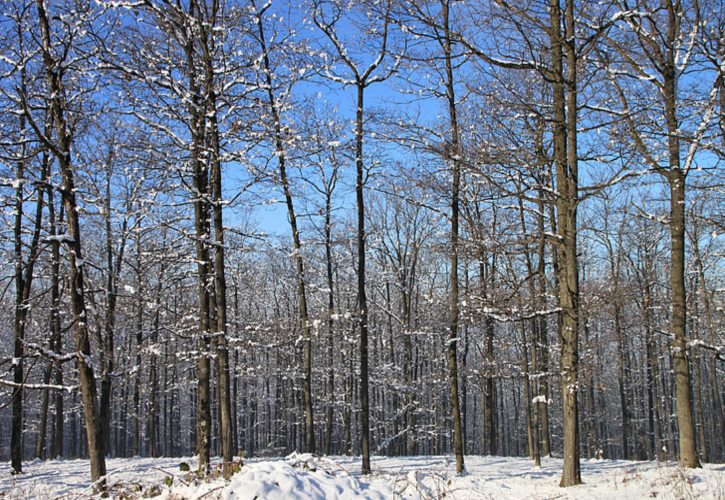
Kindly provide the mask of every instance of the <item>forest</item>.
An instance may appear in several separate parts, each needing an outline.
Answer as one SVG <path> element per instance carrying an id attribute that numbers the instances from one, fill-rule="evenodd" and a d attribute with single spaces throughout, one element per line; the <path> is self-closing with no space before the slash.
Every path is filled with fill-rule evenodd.
<path id="1" fill-rule="evenodd" d="M 451 456 L 458 474 L 472 455 L 561 459 L 560 486 L 580 485 L 582 459 L 677 461 L 684 469 L 724 462 L 725 230 L 725 7 L 720 0 L 90 0 L 2 0 L 0 13 L 0 310 L 0 457 L 18 475 L 32 459 L 86 458 L 91 478 L 102 491 L 110 457 L 198 457 L 198 474 L 210 474 L 217 460 L 226 479 L 235 472 L 235 457 L 281 457 L 296 451 L 320 456 L 357 455 L 362 476 L 372 472 L 371 457 Z"/>

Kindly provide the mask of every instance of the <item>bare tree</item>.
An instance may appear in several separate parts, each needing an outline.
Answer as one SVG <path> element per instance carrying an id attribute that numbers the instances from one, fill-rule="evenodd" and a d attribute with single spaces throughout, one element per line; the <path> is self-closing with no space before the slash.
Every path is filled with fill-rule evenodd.
<path id="1" fill-rule="evenodd" d="M 75 171 L 72 158 L 73 129 L 67 118 L 68 103 L 64 77 L 66 73 L 60 69 L 69 53 L 67 45 L 58 50 L 53 41 L 55 37 L 49 19 L 58 19 L 49 15 L 44 0 L 36 0 L 37 15 L 41 35 L 40 50 L 42 54 L 44 74 L 49 92 L 48 111 L 55 137 L 49 137 L 36 123 L 25 100 L 23 104 L 25 113 L 36 134 L 53 154 L 59 166 L 63 182 L 61 190 L 67 221 L 67 235 L 65 239 L 69 249 L 70 265 L 70 297 L 76 336 L 76 356 L 81 388 L 88 451 L 91 468 L 91 476 L 101 490 L 105 489 L 105 453 L 101 431 L 95 376 L 91 360 L 91 352 L 85 294 L 83 248 L 81 235 L 78 205 L 75 186 Z M 62 43 L 67 44 L 75 43 L 74 33 L 69 33 Z M 74 29 L 81 30 L 79 22 Z M 90 15 L 89 11 L 82 14 Z"/>
<path id="2" fill-rule="evenodd" d="M 387 0 L 380 5 L 375 2 L 361 7 L 370 9 L 368 22 L 375 23 L 375 38 L 370 41 L 378 44 L 375 56 L 368 64 L 357 62 L 340 37 L 338 24 L 346 13 L 344 3 L 339 0 L 313 0 L 312 5 L 314 23 L 330 42 L 333 60 L 337 63 L 323 69 L 324 76 L 337 83 L 354 86 L 356 91 L 355 136 L 355 147 L 357 222 L 357 291 L 358 324 L 360 335 L 360 382 L 362 473 L 367 474 L 371 473 L 370 462 L 370 431 L 368 347 L 368 308 L 366 290 L 366 245 L 364 189 L 367 176 L 363 155 L 364 143 L 365 91 L 371 85 L 388 79 L 396 71 L 398 59 L 392 66 L 384 66 L 386 58 L 390 59 L 389 40 L 389 31 L 391 27 L 391 0 Z M 339 70 L 343 71 L 347 76 L 338 75 Z"/>
<path id="3" fill-rule="evenodd" d="M 710 127 L 714 117 L 719 75 L 715 72 L 708 100 L 696 111 L 698 118 L 694 128 L 683 129 L 684 100 L 680 83 L 685 72 L 697 63 L 695 37 L 690 35 L 702 29 L 702 20 L 698 3 L 689 4 L 669 0 L 655 7 L 650 1 L 637 1 L 637 11 L 648 12 L 647 16 L 624 16 L 621 21 L 625 35 L 621 38 L 609 37 L 607 42 L 622 59 L 621 65 L 611 65 L 609 71 L 621 108 L 621 113 L 639 156 L 652 170 L 661 174 L 666 181 L 670 192 L 670 214 L 669 218 L 671 262 L 670 286 L 672 291 L 672 355 L 675 380 L 680 462 L 683 467 L 699 467 L 693 418 L 690 373 L 686 335 L 685 239 L 686 181 L 705 133 Z M 652 85 L 656 98 L 634 104 L 630 93 L 640 85 Z M 653 130 L 651 119 L 657 116 L 665 122 L 666 132 L 659 142 L 652 143 L 647 137 Z M 665 161 L 661 162 L 657 146 L 666 151 Z M 629 3 L 617 3 L 623 11 L 630 9 Z M 688 144 L 686 155 L 682 150 L 682 143 Z"/>
<path id="4" fill-rule="evenodd" d="M 274 144 L 274 152 L 277 159 L 279 170 L 279 179 L 283 188 L 288 218 L 292 234 L 299 306 L 299 325 L 302 330 L 303 346 L 303 387 L 305 411 L 305 445 L 308 452 L 316 453 L 316 443 L 314 433 L 314 415 L 311 379 L 312 375 L 312 336 L 307 301 L 307 290 L 301 239 L 290 181 L 287 171 L 287 147 L 288 139 L 283 128 L 280 106 L 276 94 L 276 83 L 273 79 L 275 74 L 270 59 L 270 52 L 264 29 L 264 16 L 271 3 L 265 4 L 262 8 L 258 8 L 255 1 L 251 0 L 251 4 L 256 16 L 257 36 L 262 55 L 263 85 L 267 92 L 267 103 L 272 121 L 272 133 Z M 291 87 L 295 80 L 287 82 L 287 86 Z"/>
<path id="5" fill-rule="evenodd" d="M 19 118 L 18 150 L 16 154 L 15 222 L 14 227 L 15 303 L 13 349 L 13 381 L 14 385 L 11 399 L 12 403 L 11 438 L 10 448 L 12 474 L 22 473 L 23 407 L 25 373 L 24 369 L 25 333 L 31 305 L 30 301 L 34 269 L 39 253 L 40 234 L 43 215 L 43 206 L 44 196 L 41 188 L 35 188 L 36 201 L 34 212 L 34 223 L 29 243 L 25 241 L 23 227 L 26 214 L 24 207 L 26 192 L 26 183 L 30 183 L 29 161 L 32 157 L 27 136 L 27 117 L 22 113 Z M 18 49 L 21 59 L 27 57 L 23 40 L 23 25 L 27 20 L 24 12 L 18 11 L 16 15 L 16 22 Z M 20 65 L 19 100 L 23 100 L 28 93 L 28 76 L 25 64 Z M 50 163 L 47 153 L 42 154 L 42 168 L 39 181 L 44 181 L 48 174 Z M 26 260 L 25 249 L 26 242 L 28 247 Z"/>

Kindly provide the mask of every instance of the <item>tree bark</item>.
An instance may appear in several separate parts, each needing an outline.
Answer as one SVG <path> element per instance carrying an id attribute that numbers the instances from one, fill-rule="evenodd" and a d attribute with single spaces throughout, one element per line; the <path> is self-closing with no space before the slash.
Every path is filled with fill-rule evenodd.
<path id="1" fill-rule="evenodd" d="M 574 25 L 574 0 L 566 0 L 563 14 L 565 35 L 561 33 L 562 12 L 558 0 L 550 0 L 550 34 L 552 55 L 554 128 L 554 157 L 556 168 L 558 244 L 560 269 L 559 284 L 559 304 L 561 308 L 560 338 L 561 342 L 561 374 L 563 421 L 563 469 L 560 486 L 565 487 L 581 484 L 578 419 L 578 346 L 579 306 L 577 240 L 578 172 L 577 145 L 577 110 L 576 55 Z M 564 77 L 564 55 L 567 63 L 567 73 Z"/>
<path id="2" fill-rule="evenodd" d="M 229 360 L 227 309 L 227 289 L 225 265 L 225 245 L 223 215 L 223 202 L 220 140 L 217 110 L 217 96 L 214 61 L 215 54 L 214 33 L 218 4 L 213 1 L 211 9 L 203 20 L 201 37 L 205 74 L 206 114 L 208 131 L 207 146 L 208 160 L 211 165 L 211 190 L 214 233 L 214 259 L 213 263 L 214 277 L 215 317 L 215 343 L 217 358 L 218 395 L 221 447 L 223 463 L 222 470 L 224 477 L 228 479 L 232 475 L 234 454 L 233 443 L 233 430 Z"/>
<path id="3" fill-rule="evenodd" d="M 672 354 L 675 383 L 676 411 L 679 435 L 680 465 L 689 468 L 699 468 L 700 464 L 696 449 L 690 382 L 690 371 L 686 337 L 686 296 L 684 270 L 685 266 L 685 233 L 684 229 L 685 219 L 685 175 L 679 167 L 679 146 L 675 137 L 677 126 L 673 108 L 668 117 L 668 128 L 670 132 L 670 160 L 671 168 L 668 176 L 671 200 L 670 214 L 671 258 L 672 317 L 671 330 L 673 336 L 672 347 Z M 669 90 L 674 93 L 674 81 L 671 86 Z M 674 119 L 674 128 L 669 127 Z"/>
<path id="4" fill-rule="evenodd" d="M 689 468 L 701 467 L 696 449 L 690 381 L 690 371 L 686 339 L 685 241 L 685 176 L 680 163 L 679 124 L 676 111 L 677 103 L 677 71 L 675 61 L 675 54 L 678 38 L 681 12 L 672 0 L 668 0 L 666 5 L 668 20 L 666 37 L 667 41 L 662 70 L 664 107 L 667 135 L 669 169 L 666 175 L 670 190 L 670 226 L 671 252 L 671 272 L 670 281 L 672 297 L 672 311 L 671 332 L 673 337 L 672 346 L 672 356 L 675 381 L 676 411 L 679 435 L 680 465 Z"/>
<path id="5" fill-rule="evenodd" d="M 194 37 L 189 36 L 183 47 L 186 58 L 186 67 L 191 102 L 188 108 L 192 138 L 191 150 L 192 190 L 194 210 L 194 224 L 197 267 L 198 313 L 199 356 L 197 362 L 196 439 L 196 451 L 199 458 L 198 471 L 205 475 L 209 472 L 211 448 L 211 396 L 210 381 L 211 314 L 211 292 L 214 285 L 212 276 L 208 242 L 210 237 L 209 184 L 209 169 L 203 158 L 205 153 L 206 119 L 205 104 L 197 71 L 198 63 L 195 52 Z M 191 2 L 189 8 L 190 14 L 196 15 L 197 2 Z"/>

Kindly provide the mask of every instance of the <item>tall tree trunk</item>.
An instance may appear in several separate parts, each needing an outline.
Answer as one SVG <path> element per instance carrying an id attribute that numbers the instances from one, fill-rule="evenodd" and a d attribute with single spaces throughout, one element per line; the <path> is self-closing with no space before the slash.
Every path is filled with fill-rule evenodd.
<path id="1" fill-rule="evenodd" d="M 303 391 L 305 415 L 305 440 L 306 450 L 314 454 L 316 450 L 314 432 L 314 414 L 312 402 L 311 376 L 312 358 L 312 350 L 311 327 L 308 313 L 306 293 L 306 289 L 302 248 L 289 180 L 286 171 L 286 157 L 284 153 L 284 148 L 280 123 L 277 121 L 276 126 L 278 161 L 279 161 L 280 177 L 283 185 L 288 212 L 288 217 L 293 236 L 294 258 L 295 262 L 299 308 L 299 322 L 303 338 Z M 272 104 L 276 110 L 276 105 Z"/>
<path id="2" fill-rule="evenodd" d="M 212 326 L 211 321 L 211 293 L 214 286 L 209 252 L 210 224 L 209 197 L 209 168 L 204 160 L 206 141 L 206 108 L 198 73 L 198 62 L 195 51 L 195 39 L 189 36 L 183 47 L 186 58 L 186 69 L 189 87 L 190 101 L 188 108 L 191 134 L 191 153 L 192 191 L 194 210 L 194 231 L 197 271 L 199 356 L 197 362 L 196 428 L 196 451 L 199 458 L 198 471 L 205 475 L 209 472 L 211 449 L 211 398 L 210 379 L 211 375 L 210 356 Z M 198 15 L 196 2 L 191 2 L 189 9 L 191 15 Z"/>
<path id="3" fill-rule="evenodd" d="M 91 465 L 91 474 L 93 481 L 102 481 L 96 485 L 100 489 L 105 489 L 105 480 L 100 479 L 106 474 L 103 439 L 101 432 L 97 398 L 96 380 L 91 361 L 91 351 L 87 320 L 82 247 L 73 169 L 70 160 L 70 150 L 63 148 L 64 153 L 58 159 L 63 177 L 63 185 L 62 189 L 67 220 L 67 229 L 70 240 L 70 292 L 71 306 L 75 325 L 77 358 L 86 433 L 86 442 Z M 59 124 L 57 128 L 66 128 Z"/>
<path id="4" fill-rule="evenodd" d="M 448 371 L 452 408 L 453 432 L 453 447 L 456 460 L 456 472 L 460 474 L 464 471 L 463 441 L 459 395 L 457 348 L 458 344 L 459 300 L 458 268 L 459 252 L 459 202 L 461 178 L 458 121 L 453 73 L 452 47 L 449 18 L 449 8 L 450 0 L 441 0 L 444 37 L 441 41 L 445 62 L 445 68 L 446 78 L 445 82 L 449 119 L 449 124 L 451 129 L 450 146 L 446 160 L 450 162 L 452 171 L 450 250 L 450 287 L 449 318 L 449 338 L 447 344 Z"/>
<path id="5" fill-rule="evenodd" d="M 60 216 L 57 221 L 55 212 L 54 189 L 49 181 L 47 187 L 50 234 L 51 240 L 51 300 L 50 325 L 53 348 L 56 357 L 54 369 L 54 383 L 58 386 L 63 386 L 63 370 L 60 358 L 62 350 L 62 342 L 60 308 L 60 243 L 57 238 L 58 231 L 57 229 L 58 223 L 63 217 L 63 209 L 62 204 Z M 64 406 L 63 391 L 55 391 L 54 400 L 54 430 L 51 457 L 57 458 L 63 455 L 64 433 Z"/>
<path id="6" fill-rule="evenodd" d="M 14 229 L 15 285 L 16 299 L 15 303 L 13 363 L 13 381 L 14 385 L 11 397 L 12 403 L 11 428 L 11 473 L 16 474 L 22 472 L 23 426 L 23 401 L 25 332 L 30 305 L 30 296 L 34 274 L 34 268 L 39 252 L 40 233 L 41 229 L 44 197 L 41 189 L 36 189 L 36 201 L 34 227 L 29 245 L 27 262 L 24 262 L 23 251 L 24 186 L 25 182 L 26 154 L 25 148 L 23 144 L 20 159 L 17 164 L 16 213 Z M 47 153 L 43 153 L 41 179 L 45 180 L 48 175 L 50 164 Z M 26 71 L 24 67 L 21 69 L 22 95 L 25 96 Z M 24 135 L 26 127 L 26 119 L 24 113 L 20 119 L 20 127 Z"/>
<path id="7" fill-rule="evenodd" d="M 558 0 L 550 0 L 550 33 L 552 57 L 553 87 L 552 92 L 554 116 L 554 157 L 556 168 L 558 244 L 560 269 L 559 284 L 559 303 L 561 310 L 560 338 L 561 342 L 561 374 L 563 421 L 563 470 L 560 486 L 565 487 L 581 484 L 578 419 L 578 346 L 579 306 L 577 241 L 578 170 L 577 147 L 577 102 L 576 55 L 574 25 L 574 0 L 566 0 L 563 14 L 565 34 L 561 33 L 562 12 Z M 564 77 L 564 55 L 566 59 L 567 73 Z"/>
<path id="8" fill-rule="evenodd" d="M 684 229 L 685 219 L 685 177 L 679 166 L 679 146 L 675 137 L 677 127 L 673 109 L 672 117 L 668 119 L 668 128 L 671 120 L 675 120 L 674 128 L 670 128 L 670 155 L 671 169 L 668 177 L 671 199 L 671 220 L 670 224 L 671 242 L 671 259 L 672 316 L 671 329 L 673 335 L 672 354 L 675 381 L 676 413 L 679 432 L 680 465 L 689 468 L 701 467 L 696 450 L 690 381 L 690 371 L 686 338 L 686 296 L 684 270 L 685 266 L 685 233 Z M 670 90 L 674 93 L 674 85 Z"/>
<path id="9" fill-rule="evenodd" d="M 202 44 L 205 74 L 206 110 L 208 139 L 207 149 L 211 166 L 211 186 L 214 235 L 214 287 L 216 331 L 215 340 L 217 359 L 218 394 L 221 447 L 223 462 L 223 476 L 228 479 L 231 475 L 234 452 L 233 445 L 233 427 L 231 403 L 231 390 L 229 366 L 229 351 L 227 339 L 228 330 L 227 313 L 227 289 L 225 265 L 225 245 L 223 215 L 223 201 L 220 138 L 217 111 L 217 95 L 214 62 L 215 50 L 214 35 L 218 5 L 215 1 L 203 24 Z"/>
<path id="10" fill-rule="evenodd" d="M 370 458 L 370 427 L 368 355 L 368 318 L 366 288 L 366 242 L 364 194 L 365 174 L 363 160 L 364 122 L 364 93 L 365 87 L 363 82 L 357 82 L 357 102 L 355 136 L 356 190 L 357 214 L 357 261 L 358 266 L 357 281 L 357 297 L 358 319 L 360 334 L 360 382 L 359 386 L 361 410 L 360 418 L 361 430 L 362 473 L 367 474 L 371 473 Z"/>
<path id="11" fill-rule="evenodd" d="M 208 214 L 208 205 L 205 199 L 207 180 L 207 170 L 195 159 L 194 186 L 195 196 L 195 222 L 197 265 L 198 269 L 197 284 L 199 300 L 198 308 L 200 353 L 197 366 L 198 374 L 196 416 L 197 427 L 196 436 L 196 450 L 199 457 L 199 471 L 204 474 L 209 470 L 211 438 L 210 372 L 210 337 L 211 333 L 209 281 L 210 277 L 209 262 L 210 262 L 207 241 L 209 237 Z"/>
<path id="12" fill-rule="evenodd" d="M 668 18 L 666 48 L 662 67 L 664 108 L 667 133 L 669 170 L 666 175 L 670 190 L 671 285 L 672 301 L 672 313 L 671 330 L 673 338 L 672 345 L 672 356 L 675 379 L 676 413 L 679 432 L 680 465 L 689 468 L 701 467 L 696 449 L 690 382 L 690 371 L 686 339 L 685 241 L 685 172 L 681 169 L 680 158 L 679 125 L 676 111 L 677 101 L 677 70 L 675 60 L 675 53 L 678 40 L 680 21 L 680 3 L 668 0 L 666 4 Z"/>
<path id="13" fill-rule="evenodd" d="M 274 129 L 275 152 L 278 160 L 280 179 L 284 192 L 289 222 L 292 233 L 298 297 L 298 308 L 299 325 L 302 330 L 303 344 L 303 387 L 305 422 L 305 440 L 306 450 L 311 453 L 316 453 L 316 444 L 314 434 L 314 415 L 311 383 L 312 371 L 312 347 L 311 328 L 308 312 L 302 247 L 290 183 L 287 174 L 285 137 L 283 133 L 280 113 L 274 90 L 270 60 L 263 25 L 261 18 L 262 13 L 258 11 L 259 21 L 257 25 L 260 43 L 262 51 L 268 101 Z"/>
<path id="14" fill-rule="evenodd" d="M 199 326 L 199 338 L 200 354 L 198 359 L 196 419 L 197 426 L 196 435 L 196 451 L 199 457 L 199 472 L 205 475 L 209 471 L 211 448 L 210 362 L 210 338 L 211 334 L 209 280 L 210 276 L 208 247 L 206 242 L 209 238 L 208 213 L 208 205 L 203 196 L 206 192 L 207 176 L 206 168 L 197 160 L 195 164 L 194 186 L 195 194 L 195 222 L 197 265 L 198 269 L 197 284 L 199 300 L 198 312 Z"/>
<path id="15" fill-rule="evenodd" d="M 24 164 L 21 160 L 18 165 L 16 197 L 16 210 L 14 235 L 15 257 L 15 290 L 16 294 L 14 323 L 13 378 L 14 385 L 12 393 L 11 448 L 11 469 L 13 474 L 22 473 L 23 427 L 23 409 L 24 355 L 25 342 L 24 338 L 28 304 L 25 301 L 25 290 L 28 285 L 25 280 L 25 267 L 23 259 L 22 221 L 24 216 L 23 203 L 23 187 L 25 179 L 24 170 Z"/>
<path id="16" fill-rule="evenodd" d="M 335 306 L 333 268 L 332 251 L 332 228 L 331 223 L 332 199 L 331 201 L 332 193 L 328 186 L 326 189 L 324 232 L 325 254 L 327 289 L 327 319 L 328 331 L 327 358 L 328 398 L 326 412 L 325 454 L 329 456 L 332 452 L 333 416 L 335 400 L 334 338 L 334 322 Z"/>
<path id="17" fill-rule="evenodd" d="M 317 8 L 313 16 L 314 22 L 325 34 L 334 46 L 341 61 L 349 70 L 353 77 L 356 90 L 356 109 L 354 139 L 355 151 L 357 226 L 357 319 L 360 335 L 360 381 L 359 385 L 360 401 L 360 430 L 362 461 L 361 472 L 368 475 L 371 471 L 370 464 L 370 413 L 369 390 L 368 329 L 368 310 L 366 291 L 366 240 L 364 190 L 367 176 L 364 165 L 364 93 L 368 85 L 386 80 L 392 73 L 386 75 L 373 74 L 378 69 L 388 53 L 388 28 L 391 22 L 391 2 L 386 2 L 384 9 L 384 18 L 382 26 L 382 33 L 376 30 L 375 35 L 380 37 L 381 44 L 378 56 L 363 71 L 359 70 L 340 43 L 335 30 L 336 19 L 331 23 L 327 23 Z"/>
<path id="18" fill-rule="evenodd" d="M 225 273 L 225 245 L 223 219 L 222 178 L 218 147 L 218 132 L 214 132 L 215 137 L 216 159 L 212 167 L 214 210 L 215 249 L 214 262 L 217 314 L 217 352 L 220 417 L 221 443 L 222 455 L 224 464 L 223 469 L 224 476 L 228 478 L 232 474 L 233 448 L 233 427 L 231 403 L 231 391 L 229 361 L 229 351 L 227 339 L 228 330 L 227 313 L 227 289 Z M 212 128 L 216 129 L 216 124 L 214 120 Z"/>
<path id="19" fill-rule="evenodd" d="M 99 490 L 105 490 L 105 478 L 106 470 L 102 436 L 100 427 L 95 374 L 91 362 L 91 351 L 86 312 L 83 256 L 73 167 L 71 159 L 71 148 L 72 136 L 65 115 L 63 71 L 57 66 L 61 63 L 55 59 L 52 48 L 52 35 L 44 0 L 36 0 L 45 74 L 49 89 L 49 113 L 56 132 L 56 144 L 47 144 L 55 154 L 62 176 L 62 194 L 66 212 L 70 265 L 70 299 L 76 338 L 77 361 L 85 421 L 87 444 L 91 468 L 91 477 Z"/>

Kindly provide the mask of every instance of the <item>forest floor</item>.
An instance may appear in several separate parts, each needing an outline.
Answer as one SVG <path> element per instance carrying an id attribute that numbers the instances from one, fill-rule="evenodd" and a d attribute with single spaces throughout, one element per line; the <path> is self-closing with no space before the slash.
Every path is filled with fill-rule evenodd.
<path id="1" fill-rule="evenodd" d="M 562 463 L 560 459 L 545 459 L 538 469 L 526 458 L 466 456 L 467 473 L 460 476 L 455 475 L 453 457 L 373 457 L 373 475 L 364 478 L 359 475 L 360 458 L 344 457 L 320 458 L 295 454 L 280 459 L 249 459 L 229 483 L 220 478 L 204 481 L 195 480 L 192 473 L 180 471 L 180 462 L 186 462 L 195 471 L 195 460 L 174 458 L 107 459 L 108 481 L 114 498 L 217 499 L 266 499 L 270 500 L 309 499 L 423 499 L 434 498 L 503 500 L 508 499 L 725 499 L 725 464 L 707 464 L 702 470 L 684 470 L 673 463 L 639 462 L 616 460 L 582 460 L 582 485 L 564 489 L 558 487 Z M 76 499 L 93 497 L 88 460 L 37 460 L 24 464 L 24 474 L 12 478 L 8 462 L 0 463 L 0 498 L 53 498 Z"/>

